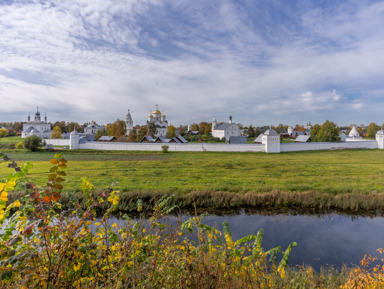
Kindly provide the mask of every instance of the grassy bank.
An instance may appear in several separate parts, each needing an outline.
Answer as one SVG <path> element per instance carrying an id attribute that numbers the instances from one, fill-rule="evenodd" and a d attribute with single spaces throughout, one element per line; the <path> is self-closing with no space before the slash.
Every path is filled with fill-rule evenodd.
<path id="1" fill-rule="evenodd" d="M 384 212 L 384 181 L 384 150 L 345 150 L 343 151 L 325 151 L 273 154 L 257 153 L 231 153 L 185 152 L 164 154 L 155 152 L 125 152 L 65 151 L 65 157 L 68 161 L 68 176 L 64 184 L 66 190 L 80 194 L 79 189 L 83 175 L 88 177 L 99 191 L 107 187 L 114 181 L 126 200 L 124 207 L 128 208 L 139 198 L 153 198 L 164 194 L 175 193 L 182 207 L 189 208 L 195 204 L 200 207 L 223 208 L 253 207 L 274 208 L 299 208 L 307 210 L 344 210 L 354 212 L 365 211 L 370 213 L 378 211 Z M 24 151 L 9 151 L 8 155 L 18 162 L 32 161 L 34 166 L 28 179 L 35 183 L 44 183 L 47 177 L 52 152 L 42 152 L 32 153 Z M 0 164 L 0 175 L 7 175 L 9 171 L 5 164 Z"/>

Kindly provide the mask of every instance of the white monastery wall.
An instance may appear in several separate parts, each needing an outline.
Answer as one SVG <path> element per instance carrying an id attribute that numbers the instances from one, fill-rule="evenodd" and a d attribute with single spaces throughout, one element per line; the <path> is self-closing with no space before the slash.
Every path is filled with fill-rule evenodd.
<path id="1" fill-rule="evenodd" d="M 70 144 L 70 140 L 68 139 L 44 139 L 44 140 L 47 144 L 51 144 L 55 146 L 69 146 Z"/>
<path id="2" fill-rule="evenodd" d="M 230 152 L 265 152 L 265 146 L 261 144 L 241 144 L 237 145 L 223 144 L 204 144 L 200 143 L 196 144 L 188 144 L 166 143 L 168 144 L 160 143 L 120 143 L 116 142 L 112 143 L 88 142 L 89 143 L 79 144 L 79 149 L 111 150 L 143 151 L 161 151 L 163 145 L 167 145 L 169 147 L 168 151 L 193 151 Z"/>
<path id="3" fill-rule="evenodd" d="M 317 150 L 325 150 L 348 149 L 374 149 L 378 148 L 377 141 L 373 140 L 371 141 L 364 141 L 342 142 L 321 142 L 299 143 L 282 143 L 280 146 L 280 152 L 304 151 Z"/>

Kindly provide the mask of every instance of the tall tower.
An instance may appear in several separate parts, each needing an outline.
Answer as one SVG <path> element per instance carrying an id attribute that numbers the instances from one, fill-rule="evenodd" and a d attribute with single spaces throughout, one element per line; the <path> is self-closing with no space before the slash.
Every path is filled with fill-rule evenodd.
<path id="1" fill-rule="evenodd" d="M 133 122 L 130 112 L 129 108 L 128 111 L 128 112 L 125 119 L 126 125 L 126 134 L 129 135 L 129 134 L 133 129 Z"/>
<path id="2" fill-rule="evenodd" d="M 31 121 L 30 113 L 28 113 L 28 123 L 32 122 Z"/>
<path id="3" fill-rule="evenodd" d="M 45 112 L 44 122 L 47 123 L 47 117 Z"/>
<path id="4" fill-rule="evenodd" d="M 37 108 L 37 113 L 36 111 L 34 122 L 37 123 L 41 123 L 41 119 L 40 114 L 38 110 L 38 106 Z"/>
<path id="5" fill-rule="evenodd" d="M 232 117 L 230 113 L 229 119 L 229 123 L 232 124 Z"/>
<path id="6" fill-rule="evenodd" d="M 216 129 L 217 125 L 217 121 L 216 121 L 215 117 L 213 117 L 212 124 L 212 131 Z"/>

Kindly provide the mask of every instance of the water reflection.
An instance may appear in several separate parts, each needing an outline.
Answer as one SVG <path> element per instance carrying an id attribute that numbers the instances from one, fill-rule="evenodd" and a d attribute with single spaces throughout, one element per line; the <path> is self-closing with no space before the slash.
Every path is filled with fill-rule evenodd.
<path id="1" fill-rule="evenodd" d="M 256 234 L 261 227 L 264 231 L 263 248 L 266 250 L 281 245 L 283 250 L 293 241 L 297 242 L 298 246 L 293 249 L 291 255 L 289 262 L 291 266 L 304 264 L 313 266 L 318 271 L 321 266 L 330 265 L 340 268 L 343 264 L 358 264 L 365 254 L 372 254 L 376 255 L 376 249 L 384 247 L 384 217 L 354 217 L 336 214 L 322 215 L 248 215 L 243 212 L 239 215 L 227 216 L 208 215 L 203 222 L 208 225 L 213 226 L 221 230 L 223 222 L 227 222 L 230 227 L 234 241 L 250 234 Z M 171 222 L 177 222 L 178 217 L 170 216 Z M 120 221 L 122 220 L 111 219 L 110 222 Z M 188 216 L 183 216 L 183 220 L 187 220 Z"/>

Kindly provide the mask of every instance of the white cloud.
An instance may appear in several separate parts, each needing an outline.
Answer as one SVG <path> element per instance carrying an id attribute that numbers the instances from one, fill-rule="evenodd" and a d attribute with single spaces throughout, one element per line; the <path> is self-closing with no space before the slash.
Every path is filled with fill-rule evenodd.
<path id="1" fill-rule="evenodd" d="M 382 52 L 384 33 L 375 28 L 384 26 L 383 3 L 353 6 L 350 2 L 337 7 L 330 13 L 315 4 L 281 20 L 268 15 L 263 5 L 276 5 L 264 3 L 252 4 L 253 12 L 235 1 L 177 1 L 133 0 L 129 1 L 95 0 L 57 0 L 49 1 L 18 2 L 0 5 L 0 54 L 2 58 L 0 65 L 0 114 L 9 117 L 8 111 L 16 110 L 15 116 L 33 110 L 36 105 L 43 107 L 57 119 L 84 121 L 94 118 L 100 122 L 109 122 L 123 117 L 129 107 L 136 123 L 143 123 L 149 111 L 158 103 L 165 110 L 171 122 L 182 123 L 211 119 L 214 114 L 219 120 L 231 112 L 238 121 L 246 123 L 258 123 L 296 119 L 350 118 L 357 116 L 349 112 L 376 110 L 377 103 L 382 103 L 384 56 Z M 284 3 L 268 9 L 285 9 Z M 358 115 L 363 120 L 373 115 Z"/>

